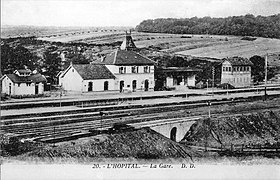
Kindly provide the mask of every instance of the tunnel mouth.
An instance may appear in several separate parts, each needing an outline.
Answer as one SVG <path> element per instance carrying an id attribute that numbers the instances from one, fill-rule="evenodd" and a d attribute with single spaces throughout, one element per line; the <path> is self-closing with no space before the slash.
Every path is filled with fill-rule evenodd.
<path id="1" fill-rule="evenodd" d="M 177 128 L 175 127 L 173 127 L 170 132 L 170 138 L 172 141 L 176 141 Z"/>

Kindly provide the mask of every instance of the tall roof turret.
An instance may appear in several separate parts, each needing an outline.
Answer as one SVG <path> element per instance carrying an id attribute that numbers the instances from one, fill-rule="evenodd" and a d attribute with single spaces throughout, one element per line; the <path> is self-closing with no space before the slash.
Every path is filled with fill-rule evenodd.
<path id="1" fill-rule="evenodd" d="M 124 40 L 120 47 L 121 50 L 133 50 L 137 49 L 137 48 L 134 43 L 131 35 L 131 30 L 129 33 L 126 31 L 125 39 Z"/>

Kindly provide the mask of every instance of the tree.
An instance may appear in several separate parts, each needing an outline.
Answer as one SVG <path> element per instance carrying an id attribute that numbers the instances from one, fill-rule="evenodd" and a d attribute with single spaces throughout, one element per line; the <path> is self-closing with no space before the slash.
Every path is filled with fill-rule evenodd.
<path id="1" fill-rule="evenodd" d="M 55 47 L 49 47 L 44 54 L 44 58 L 45 60 L 43 68 L 44 68 L 45 72 L 42 73 L 47 77 L 49 83 L 54 84 L 56 81 L 56 76 L 62 68 L 61 65 L 61 59 L 59 55 L 56 50 L 58 49 Z"/>
<path id="2" fill-rule="evenodd" d="M 28 68 L 32 70 L 36 67 L 36 60 L 39 58 L 33 54 L 27 49 L 24 47 L 20 45 L 19 45 L 15 47 L 11 47 L 7 44 L 3 44 L 2 46 L 1 44 L 1 72 L 4 74 L 8 73 L 12 73 L 14 70 L 19 69 Z"/>
<path id="3" fill-rule="evenodd" d="M 180 19 L 170 18 L 162 18 L 151 20 L 145 20 L 140 23 L 135 29 L 140 32 L 164 33 L 168 33 L 185 34 L 189 33 L 196 34 L 206 34 L 229 35 L 254 36 L 266 37 L 275 38 L 280 38 L 280 14 L 264 17 L 266 16 L 259 16 L 255 17 L 254 15 L 248 14 L 244 16 L 237 16 L 222 18 L 213 18 L 209 17 L 197 18 L 198 17 Z"/>
<path id="4" fill-rule="evenodd" d="M 263 57 L 259 56 L 254 56 L 250 58 L 250 60 L 253 64 L 251 68 L 251 71 L 254 82 L 260 82 L 264 80 L 265 76 L 265 59 Z"/>

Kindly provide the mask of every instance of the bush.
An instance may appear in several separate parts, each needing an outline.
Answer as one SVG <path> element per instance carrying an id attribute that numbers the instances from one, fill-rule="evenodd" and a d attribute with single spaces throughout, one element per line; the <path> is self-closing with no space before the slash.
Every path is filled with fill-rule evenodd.
<path id="1" fill-rule="evenodd" d="M 9 95 L 5 93 L 1 93 L 1 101 L 5 101 L 5 100 L 9 99 Z"/>
<path id="2" fill-rule="evenodd" d="M 41 146 L 37 143 L 31 142 L 24 141 L 26 142 L 21 142 L 20 139 L 15 136 L 15 134 L 9 133 L 8 133 L 0 136 L 0 142 L 1 148 L 0 155 L 5 157 L 6 156 L 15 156 L 28 152 L 32 151 L 35 148 Z"/>
<path id="3" fill-rule="evenodd" d="M 240 39 L 242 40 L 253 41 L 257 39 L 258 38 L 248 37 L 244 37 Z"/>
<path id="4" fill-rule="evenodd" d="M 181 36 L 181 38 L 193 38 L 190 36 Z"/>
<path id="5" fill-rule="evenodd" d="M 17 99 L 30 98 L 47 97 L 51 96 L 50 95 L 42 94 L 37 94 L 35 95 L 29 94 L 25 95 L 11 95 L 11 98 Z"/>

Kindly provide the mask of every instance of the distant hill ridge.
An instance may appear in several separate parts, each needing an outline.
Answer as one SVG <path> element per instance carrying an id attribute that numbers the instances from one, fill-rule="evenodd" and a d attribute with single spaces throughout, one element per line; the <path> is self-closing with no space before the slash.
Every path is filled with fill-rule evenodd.
<path id="1" fill-rule="evenodd" d="M 243 16 L 232 16 L 224 18 L 216 18 L 206 17 L 200 18 L 196 17 L 188 18 L 179 18 L 181 19 L 173 18 L 164 18 L 144 20 L 140 24 L 136 26 L 136 30 L 140 32 L 161 33 L 184 34 L 202 34 L 225 35 L 248 36 L 254 36 L 270 38 L 280 38 L 280 14 L 268 16 L 255 16 L 251 14 L 248 14 Z"/>

